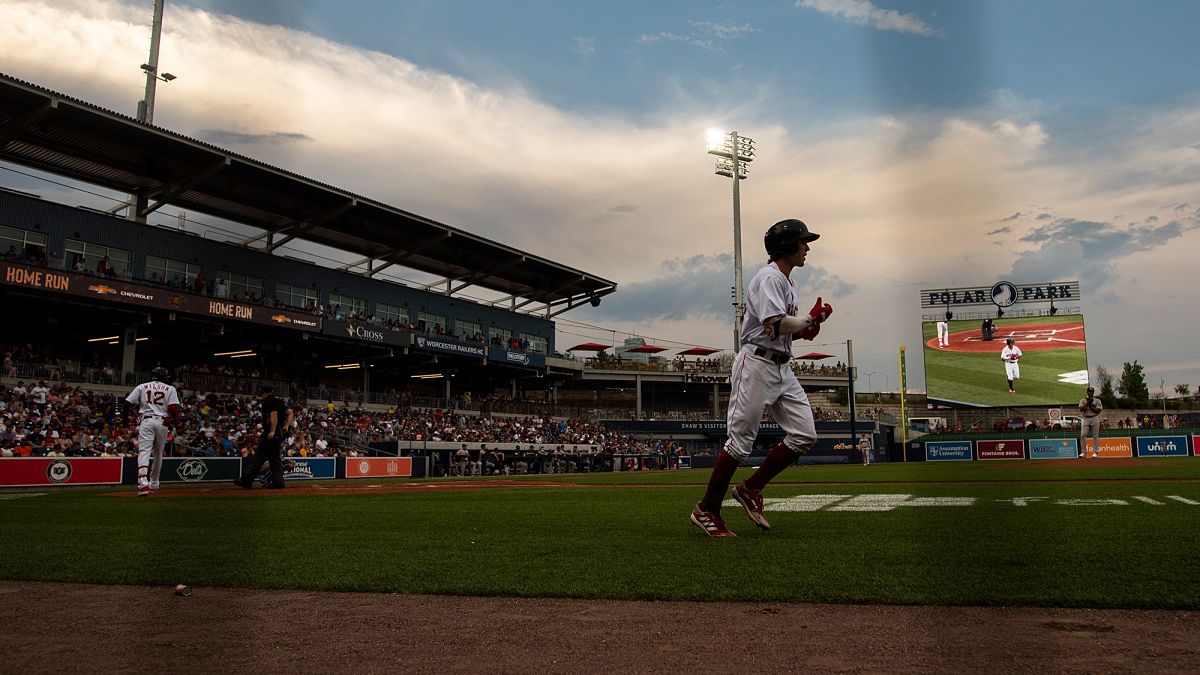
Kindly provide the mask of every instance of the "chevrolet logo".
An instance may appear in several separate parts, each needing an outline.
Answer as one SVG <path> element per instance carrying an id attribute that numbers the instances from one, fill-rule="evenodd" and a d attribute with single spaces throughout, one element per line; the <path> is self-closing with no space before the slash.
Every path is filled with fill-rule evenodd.
<path id="1" fill-rule="evenodd" d="M 282 324 L 291 322 L 290 318 L 282 314 L 272 315 L 271 318 L 272 320 Z"/>
<path id="2" fill-rule="evenodd" d="M 88 286 L 88 290 L 102 295 L 111 294 L 116 294 L 117 290 L 111 287 L 100 284 Z"/>

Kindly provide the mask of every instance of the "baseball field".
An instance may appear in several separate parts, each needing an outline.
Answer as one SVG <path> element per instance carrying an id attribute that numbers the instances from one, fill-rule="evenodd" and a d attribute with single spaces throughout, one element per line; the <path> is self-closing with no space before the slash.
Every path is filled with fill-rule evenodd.
<path id="1" fill-rule="evenodd" d="M 938 348 L 936 323 L 922 323 L 924 345 L 923 354 L 927 392 L 930 399 L 980 407 L 1072 404 L 1082 398 L 1087 384 L 1088 370 L 1083 319 L 1080 315 L 996 319 L 993 341 L 982 340 L 980 320 L 954 320 L 949 322 L 950 346 Z M 1024 354 L 1020 360 L 1020 379 L 1015 382 L 1016 393 L 1009 393 L 1004 366 L 1000 356 L 1007 337 L 1013 337 Z"/>
<path id="2" fill-rule="evenodd" d="M 796 468 L 784 473 L 766 495 L 772 532 L 755 531 L 736 506 L 726 510 L 737 540 L 709 541 L 686 518 L 708 475 L 703 471 L 543 476 L 508 482 L 495 489 L 454 489 L 464 484 L 487 484 L 490 480 L 432 481 L 404 491 L 387 491 L 401 484 L 346 484 L 342 491 L 299 485 L 281 493 L 208 487 L 168 487 L 148 500 L 110 489 L 3 494 L 0 528 L 0 579 L 129 584 L 215 586 L 552 597 L 695 600 L 746 600 L 1110 607 L 1200 608 L 1200 571 L 1195 562 L 1200 503 L 1200 459 L 1149 459 L 1144 466 L 1049 468 L 1034 462 L 955 466 L 928 464 Z M 725 583 L 713 585 L 703 569 L 741 569 Z"/>

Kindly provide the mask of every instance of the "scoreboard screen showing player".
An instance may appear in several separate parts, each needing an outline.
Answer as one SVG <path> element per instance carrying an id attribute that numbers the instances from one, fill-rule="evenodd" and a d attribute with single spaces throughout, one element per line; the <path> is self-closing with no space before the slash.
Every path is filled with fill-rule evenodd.
<path id="1" fill-rule="evenodd" d="M 923 355 L 927 395 L 930 402 L 963 407 L 998 407 L 1020 405 L 1074 405 L 1085 395 L 1089 374 L 1083 316 L 1079 314 L 1048 316 L 959 320 L 922 323 Z"/>

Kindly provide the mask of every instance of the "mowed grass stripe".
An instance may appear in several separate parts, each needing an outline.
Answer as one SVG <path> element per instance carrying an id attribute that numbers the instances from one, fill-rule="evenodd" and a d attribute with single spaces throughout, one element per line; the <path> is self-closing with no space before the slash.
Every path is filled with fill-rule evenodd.
<path id="1" fill-rule="evenodd" d="M 1194 560 L 1200 507 L 1163 499 L 1172 493 L 1200 501 L 1200 489 L 1193 483 L 1092 483 L 815 487 L 781 486 L 767 495 L 894 493 L 977 498 L 970 507 L 907 507 L 884 513 L 835 512 L 769 513 L 775 529 L 758 533 L 735 508 L 725 510 L 731 526 L 742 536 L 728 541 L 710 540 L 687 522 L 687 514 L 698 495 L 694 486 L 552 488 L 375 495 L 124 499 L 66 492 L 0 504 L 0 578 L 105 583 L 286 588 L 519 596 L 762 601 L 796 601 L 1200 608 L 1200 578 Z M 1165 503 L 1105 507 L 1035 504 L 1019 508 L 1004 500 L 1025 496 L 1129 499 L 1134 495 L 1149 496 Z"/>

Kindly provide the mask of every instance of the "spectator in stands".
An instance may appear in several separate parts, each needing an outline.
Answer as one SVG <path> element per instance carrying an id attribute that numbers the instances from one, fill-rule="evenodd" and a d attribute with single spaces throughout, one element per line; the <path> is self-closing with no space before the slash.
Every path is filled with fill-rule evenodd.
<path id="1" fill-rule="evenodd" d="M 9 260 L 17 260 L 21 257 L 19 252 L 17 250 L 15 245 L 10 245 L 8 249 L 4 255 L 4 259 Z"/>
<path id="2" fill-rule="evenodd" d="M 87 271 L 84 256 L 80 255 L 75 257 L 74 262 L 72 266 L 72 271 L 79 273 L 84 273 Z"/>
<path id="3" fill-rule="evenodd" d="M 214 288 L 214 296 L 220 299 L 227 299 L 229 296 L 229 288 L 224 279 L 217 278 Z"/>
<path id="4" fill-rule="evenodd" d="M 109 266 L 110 262 L 107 256 L 103 256 L 97 263 L 96 274 L 103 277 L 109 276 L 110 272 Z"/>

